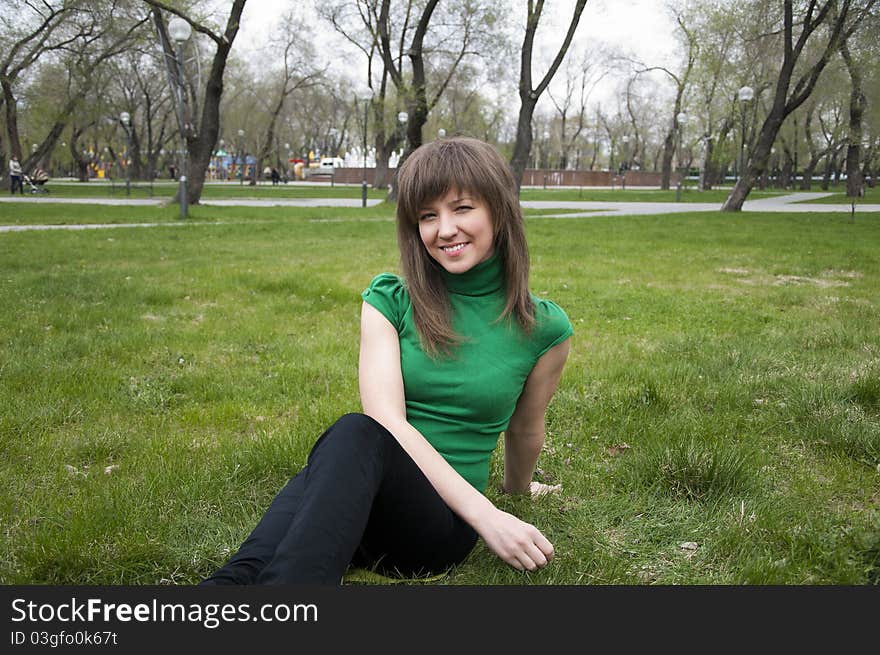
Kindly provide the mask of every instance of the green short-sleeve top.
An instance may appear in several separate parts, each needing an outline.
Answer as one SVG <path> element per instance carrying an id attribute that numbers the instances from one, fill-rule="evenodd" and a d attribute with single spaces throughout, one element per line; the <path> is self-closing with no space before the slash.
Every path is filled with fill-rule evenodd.
<path id="1" fill-rule="evenodd" d="M 566 313 L 553 302 L 532 296 L 536 311 L 536 327 L 526 334 L 515 320 L 498 320 L 506 301 L 502 261 L 497 254 L 465 273 L 457 275 L 442 271 L 450 298 L 454 329 L 463 339 L 450 356 L 429 357 L 422 348 L 412 315 L 412 305 L 404 280 L 387 272 L 376 276 L 362 294 L 363 299 L 382 313 L 395 328 L 399 336 L 407 418 L 461 476 L 482 493 L 488 481 L 490 458 L 512 415 L 527 378 L 538 359 L 548 350 L 568 338 L 574 332 Z"/>

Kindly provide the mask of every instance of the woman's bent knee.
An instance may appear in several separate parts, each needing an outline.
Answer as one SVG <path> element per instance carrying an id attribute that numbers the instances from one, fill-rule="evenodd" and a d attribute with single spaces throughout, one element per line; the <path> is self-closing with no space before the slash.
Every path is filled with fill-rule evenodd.
<path id="1" fill-rule="evenodd" d="M 312 450 L 312 454 L 327 441 L 331 442 L 335 445 L 343 446 L 347 449 L 357 450 L 366 448 L 371 449 L 384 447 L 389 441 L 395 441 L 393 436 L 380 424 L 372 418 L 362 413 L 349 413 L 339 418 L 334 424 L 330 426 L 316 443 Z"/>

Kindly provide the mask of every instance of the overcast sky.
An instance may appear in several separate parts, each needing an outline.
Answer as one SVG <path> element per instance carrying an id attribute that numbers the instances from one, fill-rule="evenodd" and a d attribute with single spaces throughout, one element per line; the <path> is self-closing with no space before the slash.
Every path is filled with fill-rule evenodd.
<path id="1" fill-rule="evenodd" d="M 630 53 L 633 57 L 652 65 L 673 63 L 676 43 L 672 37 L 674 26 L 663 0 L 588 0 L 571 50 L 576 50 L 595 45 L 610 45 Z M 273 31 L 278 17 L 295 6 L 300 10 L 311 5 L 311 0 L 249 0 L 245 7 L 240 31 L 235 43 L 235 49 L 239 51 L 259 49 Z M 553 34 L 563 35 L 570 17 L 573 0 L 547 0 L 538 41 L 537 53 L 548 52 L 555 44 L 549 42 Z M 331 31 L 321 32 L 323 24 L 315 20 L 316 33 L 302 37 L 320 42 L 317 51 L 325 53 L 347 47 Z M 594 97 L 610 94 L 617 80 L 611 79 L 606 86 L 598 89 Z M 502 0 L 524 13 L 524 0 Z M 351 72 L 351 61 L 361 61 L 361 55 L 353 54 L 343 60 Z M 535 73 L 545 70 L 535 66 Z M 336 47 L 326 47 L 330 43 L 337 43 Z M 555 24 L 557 29 L 549 29 Z"/>

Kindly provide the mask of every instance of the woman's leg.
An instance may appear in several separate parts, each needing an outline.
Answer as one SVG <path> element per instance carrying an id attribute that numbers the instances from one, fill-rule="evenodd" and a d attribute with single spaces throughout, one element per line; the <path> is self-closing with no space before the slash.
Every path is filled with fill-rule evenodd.
<path id="1" fill-rule="evenodd" d="M 464 559 L 476 541 L 476 533 L 448 508 L 418 468 L 388 431 L 371 418 L 358 414 L 350 414 L 343 417 L 323 434 L 312 450 L 307 465 L 276 497 L 263 519 L 230 562 L 207 580 L 205 584 L 275 584 L 308 583 L 338 584 L 346 568 L 355 559 L 361 565 L 378 561 L 384 569 L 410 573 L 443 569 Z"/>
<path id="2" fill-rule="evenodd" d="M 277 495 L 255 529 L 240 547 L 237 553 L 221 568 L 200 584 L 206 585 L 254 585 L 258 576 L 275 554 L 278 544 L 287 532 L 302 496 L 304 489 L 304 469 L 290 480 Z"/>
<path id="3" fill-rule="evenodd" d="M 383 474 L 384 440 L 393 437 L 376 422 L 364 415 L 350 414 L 344 416 L 325 431 L 312 448 L 306 465 L 278 494 L 257 526 L 229 562 L 201 584 L 276 584 L 302 582 L 338 583 L 356 548 L 370 512 L 370 506 Z"/>
<path id="4" fill-rule="evenodd" d="M 374 500 L 369 519 L 353 563 L 358 566 L 375 567 L 380 571 L 393 576 L 413 577 L 441 572 L 462 562 L 472 550 L 478 538 L 474 529 L 448 507 L 415 463 L 390 433 L 386 451 L 386 474 Z"/>

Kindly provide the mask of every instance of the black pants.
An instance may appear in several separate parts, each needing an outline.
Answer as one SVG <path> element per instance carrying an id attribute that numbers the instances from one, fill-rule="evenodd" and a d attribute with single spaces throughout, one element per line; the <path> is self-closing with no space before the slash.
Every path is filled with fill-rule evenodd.
<path id="1" fill-rule="evenodd" d="M 477 533 L 447 506 L 421 471 L 389 432 L 372 418 L 357 413 L 343 416 L 323 434 L 312 449 L 306 465 L 277 495 L 260 522 L 230 561 L 201 584 L 339 584 L 348 565 L 376 567 L 382 572 L 407 576 L 440 572 L 464 560 L 476 543 Z"/>
<path id="2" fill-rule="evenodd" d="M 11 194 L 15 194 L 17 188 L 19 190 L 20 194 L 24 194 L 23 187 L 23 178 L 20 176 L 16 176 L 12 175 L 14 176 L 10 176 L 10 190 Z"/>

